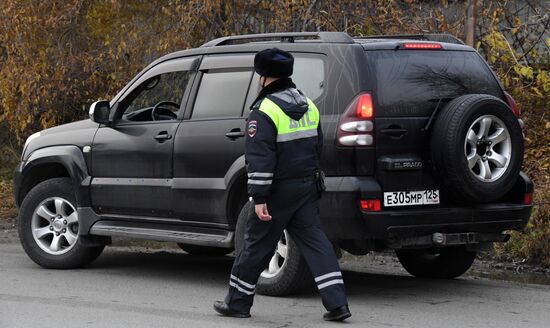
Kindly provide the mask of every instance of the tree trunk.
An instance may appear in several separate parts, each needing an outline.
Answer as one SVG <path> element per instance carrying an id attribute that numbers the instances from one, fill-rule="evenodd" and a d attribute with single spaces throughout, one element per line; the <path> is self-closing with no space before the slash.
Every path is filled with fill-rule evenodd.
<path id="1" fill-rule="evenodd" d="M 467 11 L 466 21 L 465 26 L 465 40 L 467 45 L 474 47 L 475 41 L 475 35 L 476 17 L 478 4 L 478 0 L 468 0 Z"/>

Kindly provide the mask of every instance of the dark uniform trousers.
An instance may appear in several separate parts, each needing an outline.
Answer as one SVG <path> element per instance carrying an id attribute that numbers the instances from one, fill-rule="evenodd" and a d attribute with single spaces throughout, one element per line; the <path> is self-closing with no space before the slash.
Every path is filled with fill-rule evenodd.
<path id="1" fill-rule="evenodd" d="M 225 299 L 230 308 L 240 312 L 249 312 L 252 305 L 257 282 L 261 273 L 267 266 L 274 254 L 275 248 L 285 228 L 297 245 L 313 276 L 321 295 L 324 307 L 329 311 L 348 304 L 342 277 L 333 247 L 322 230 L 320 224 L 316 187 L 314 181 L 305 179 L 281 180 L 274 180 L 271 191 L 271 195 L 267 202 L 268 211 L 272 217 L 272 221 L 261 221 L 255 213 L 253 203 L 251 204 L 250 217 L 246 228 L 244 246 L 236 258 L 231 271 L 229 291 Z"/>

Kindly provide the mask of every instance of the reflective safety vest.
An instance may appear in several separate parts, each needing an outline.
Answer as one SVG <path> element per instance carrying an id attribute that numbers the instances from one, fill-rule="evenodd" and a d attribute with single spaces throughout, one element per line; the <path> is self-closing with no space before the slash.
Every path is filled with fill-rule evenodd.
<path id="1" fill-rule="evenodd" d="M 307 97 L 308 109 L 298 121 L 290 117 L 274 102 L 268 98 L 265 98 L 260 105 L 259 110 L 267 115 L 275 125 L 277 132 L 276 142 L 285 142 L 298 139 L 317 136 L 317 128 L 320 122 L 320 117 L 318 109 L 312 101 Z"/>
<path id="2" fill-rule="evenodd" d="M 248 192 L 257 204 L 268 201 L 273 181 L 311 176 L 317 168 L 322 144 L 322 134 L 319 111 L 313 102 L 295 89 L 288 89 L 279 93 L 272 94 L 265 98 L 254 107 L 249 116 L 247 125 L 246 148 L 245 154 L 248 174 Z"/>

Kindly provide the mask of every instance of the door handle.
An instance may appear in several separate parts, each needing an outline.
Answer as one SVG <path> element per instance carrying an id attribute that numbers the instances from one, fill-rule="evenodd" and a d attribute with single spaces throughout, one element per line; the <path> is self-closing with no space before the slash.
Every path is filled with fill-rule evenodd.
<path id="1" fill-rule="evenodd" d="M 153 138 L 159 142 L 160 143 L 165 142 L 163 141 L 170 140 L 172 137 L 172 135 L 168 134 L 168 132 L 167 131 L 163 131 L 161 132 L 155 136 Z"/>
<path id="2" fill-rule="evenodd" d="M 238 128 L 237 129 L 233 129 L 225 134 L 225 136 L 232 140 L 234 140 L 238 138 L 246 136 L 245 135 L 245 133 Z"/>
<path id="3" fill-rule="evenodd" d="M 382 134 L 387 135 L 393 138 L 400 138 L 406 134 L 407 134 L 408 130 L 407 129 L 397 128 L 390 128 L 386 129 L 383 129 L 379 132 Z"/>

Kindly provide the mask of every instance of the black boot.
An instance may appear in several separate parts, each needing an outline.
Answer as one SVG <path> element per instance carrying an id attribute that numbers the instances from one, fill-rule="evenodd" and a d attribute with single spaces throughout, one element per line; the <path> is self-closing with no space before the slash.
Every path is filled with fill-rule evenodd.
<path id="1" fill-rule="evenodd" d="M 352 316 L 349 310 L 348 305 L 344 305 L 340 307 L 335 309 L 328 312 L 323 315 L 323 319 L 326 321 L 342 321 Z"/>
<path id="2" fill-rule="evenodd" d="M 246 312 L 238 312 L 229 308 L 229 307 L 225 302 L 221 301 L 215 301 L 214 305 L 213 306 L 215 311 L 220 314 L 224 316 L 240 318 L 247 318 L 251 316 L 250 313 Z"/>

